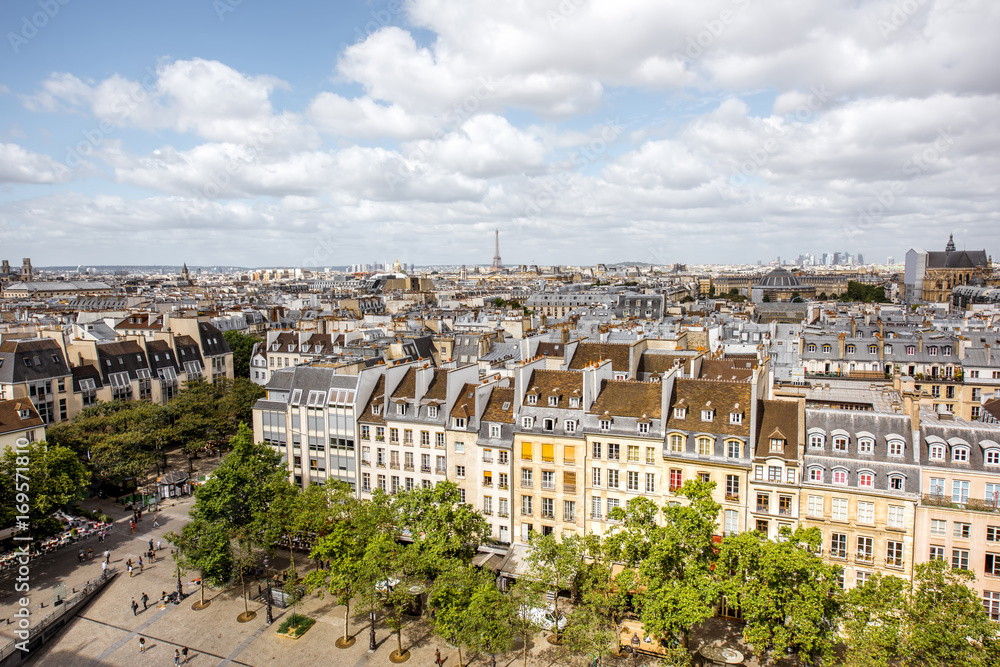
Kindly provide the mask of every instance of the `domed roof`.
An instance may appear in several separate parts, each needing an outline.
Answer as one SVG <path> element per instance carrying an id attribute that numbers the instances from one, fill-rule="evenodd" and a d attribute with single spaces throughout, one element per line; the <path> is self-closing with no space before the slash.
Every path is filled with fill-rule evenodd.
<path id="1" fill-rule="evenodd" d="M 757 286 L 761 287 L 782 288 L 791 288 L 801 286 L 801 283 L 796 276 L 785 269 L 779 268 L 773 270 L 761 279 Z"/>

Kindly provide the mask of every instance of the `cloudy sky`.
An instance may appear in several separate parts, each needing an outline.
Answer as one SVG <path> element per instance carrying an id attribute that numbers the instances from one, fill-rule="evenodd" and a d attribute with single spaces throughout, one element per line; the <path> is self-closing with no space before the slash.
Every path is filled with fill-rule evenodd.
<path id="1" fill-rule="evenodd" d="M 914 246 L 941 250 L 952 231 L 959 247 L 1000 250 L 1000 2 L 984 0 L 392 0 L 281 3 L 250 0 L 104 0 L 3 0 L 0 11 L 0 243 L 0 258 L 32 257 L 34 264 L 330 265 L 393 259 L 420 264 L 490 262 L 494 229 L 499 229 L 505 263 L 584 264 L 619 261 L 725 263 L 849 250 L 879 263 Z"/>

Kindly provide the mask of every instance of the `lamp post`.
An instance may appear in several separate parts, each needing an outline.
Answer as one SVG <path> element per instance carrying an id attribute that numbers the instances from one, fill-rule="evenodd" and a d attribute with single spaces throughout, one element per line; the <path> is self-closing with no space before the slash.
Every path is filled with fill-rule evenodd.
<path id="1" fill-rule="evenodd" d="M 272 602 L 271 587 L 271 583 L 269 578 L 267 582 L 266 613 L 266 624 L 270 625 L 273 621 Z"/>
<path id="2" fill-rule="evenodd" d="M 180 604 L 183 596 L 180 565 L 178 564 L 176 573 L 177 577 L 177 604 Z"/>
<path id="3" fill-rule="evenodd" d="M 370 622 L 370 630 L 369 651 L 373 652 L 377 649 L 376 641 L 375 628 L 376 612 L 372 609 L 369 614 Z"/>

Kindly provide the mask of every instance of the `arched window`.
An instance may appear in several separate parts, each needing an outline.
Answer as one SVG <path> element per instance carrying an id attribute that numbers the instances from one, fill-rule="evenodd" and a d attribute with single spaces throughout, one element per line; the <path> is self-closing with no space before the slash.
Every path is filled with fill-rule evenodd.
<path id="1" fill-rule="evenodd" d="M 819 449 L 823 448 L 825 444 L 825 435 L 818 433 L 814 433 L 809 435 L 809 447 Z"/>
<path id="2" fill-rule="evenodd" d="M 702 436 L 696 439 L 698 454 L 701 456 L 711 456 L 713 448 L 713 441 L 711 438 Z"/>
<path id="3" fill-rule="evenodd" d="M 844 469 L 835 469 L 833 472 L 833 484 L 847 485 L 848 470 Z"/>
<path id="4" fill-rule="evenodd" d="M 808 471 L 808 478 L 810 482 L 814 482 L 823 483 L 824 471 L 822 467 L 810 467 Z"/>
<path id="5" fill-rule="evenodd" d="M 874 440 L 866 437 L 867 438 L 859 438 L 858 443 L 858 454 L 872 454 L 874 451 Z"/>
<path id="6" fill-rule="evenodd" d="M 846 452 L 848 449 L 848 438 L 844 436 L 836 436 L 833 440 L 833 447 L 834 451 L 841 451 Z"/>
<path id="7" fill-rule="evenodd" d="M 953 462 L 960 463 L 968 463 L 969 459 L 969 450 L 967 447 L 959 446 L 953 448 L 952 453 L 952 457 Z"/>
<path id="8" fill-rule="evenodd" d="M 929 449 L 929 458 L 933 460 L 944 460 L 945 456 L 945 449 L 944 445 L 938 444 L 933 444 Z"/>
<path id="9" fill-rule="evenodd" d="M 869 471 L 858 472 L 858 486 L 868 488 L 874 487 L 875 474 Z"/>
<path id="10" fill-rule="evenodd" d="M 870 344 L 868 350 L 870 354 L 877 354 L 878 350 L 877 349 L 877 345 L 873 344 L 871 346 Z"/>
<path id="11" fill-rule="evenodd" d="M 904 449 L 905 443 L 901 440 L 888 440 L 888 452 L 890 456 L 902 456 L 904 453 Z"/>
<path id="12" fill-rule="evenodd" d="M 684 443 L 685 439 L 683 435 L 677 434 L 670 434 L 670 451 L 678 453 L 684 452 Z"/>

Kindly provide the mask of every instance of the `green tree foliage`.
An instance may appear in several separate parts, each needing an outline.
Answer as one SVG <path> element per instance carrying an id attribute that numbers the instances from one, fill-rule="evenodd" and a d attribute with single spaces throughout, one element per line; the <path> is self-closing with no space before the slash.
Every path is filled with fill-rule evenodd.
<path id="1" fill-rule="evenodd" d="M 479 573 L 478 582 L 473 590 L 468 619 L 467 644 L 476 651 L 494 655 L 507 652 L 513 646 L 514 627 L 510 621 L 516 612 L 513 606 L 513 599 L 499 590 L 494 575 L 485 569 Z"/>
<path id="2" fill-rule="evenodd" d="M 568 618 L 565 636 L 566 643 L 577 652 L 594 656 L 600 662 L 616 651 L 622 622 L 626 614 L 633 607 L 633 593 L 638 587 L 638 574 L 634 568 L 619 568 L 617 560 L 617 553 L 612 543 L 594 535 L 584 537 L 586 551 L 589 557 L 583 565 L 580 575 L 581 602 Z"/>
<path id="3" fill-rule="evenodd" d="M 855 281 L 849 281 L 847 291 L 839 297 L 841 301 L 859 301 L 867 303 L 884 303 L 888 301 L 886 297 L 884 287 L 863 284 Z"/>
<path id="4" fill-rule="evenodd" d="M 557 626 L 552 629 L 555 634 L 559 636 L 558 621 L 560 616 L 559 601 L 559 591 L 569 589 L 574 596 L 578 588 L 578 578 L 582 570 L 586 547 L 584 539 L 578 535 L 572 534 L 562 536 L 560 541 L 553 534 L 543 535 L 533 531 L 529 539 L 530 548 L 527 555 L 527 578 L 539 593 L 553 592 L 554 615 Z"/>
<path id="5" fill-rule="evenodd" d="M 449 566 L 452 559 L 468 562 L 474 556 L 479 545 L 488 539 L 490 532 L 489 524 L 482 515 L 471 506 L 463 502 L 457 485 L 450 481 L 443 481 L 429 488 L 418 487 L 395 495 L 393 505 L 400 529 L 409 531 L 413 541 L 417 570 L 427 578 L 433 578 Z"/>
<path id="6" fill-rule="evenodd" d="M 429 605 L 434 610 L 433 629 L 441 638 L 457 647 L 459 655 L 459 664 L 462 664 L 462 645 L 469 643 L 471 632 L 470 616 L 473 612 L 472 606 L 473 596 L 478 580 L 476 569 L 469 564 L 453 562 L 452 566 L 437 578 L 429 596 Z"/>
<path id="7" fill-rule="evenodd" d="M 638 594 L 636 602 L 647 633 L 664 639 L 682 636 L 687 644 L 691 627 L 712 616 L 719 594 L 719 587 L 712 572 L 716 558 L 713 535 L 717 527 L 716 520 L 721 506 L 711 496 L 715 484 L 690 479 L 678 491 L 678 496 L 688 501 L 660 508 L 646 498 L 632 499 L 626 507 L 613 510 L 611 517 L 621 522 L 608 540 L 608 549 L 623 563 L 637 571 L 642 592 Z M 662 512 L 662 524 L 656 521 Z"/>
<path id="8" fill-rule="evenodd" d="M 186 524 L 179 535 L 172 531 L 166 535 L 167 540 L 176 546 L 181 556 L 180 562 L 181 568 L 197 570 L 200 574 L 200 583 L 201 605 L 205 604 L 204 592 L 206 581 L 219 587 L 234 577 L 235 566 L 230 545 L 231 536 L 224 525 L 209 522 L 202 519 L 194 519 Z"/>
<path id="9" fill-rule="evenodd" d="M 220 401 L 220 409 L 224 416 L 229 432 L 233 432 L 240 423 L 252 427 L 252 414 L 255 403 L 266 395 L 266 390 L 261 386 L 245 378 L 238 377 L 231 385 Z"/>
<path id="10" fill-rule="evenodd" d="M 263 338 L 258 337 L 238 331 L 227 331 L 222 334 L 233 353 L 234 377 L 239 378 L 250 378 L 250 365 L 253 348 L 255 344 L 264 342 Z"/>
<path id="11" fill-rule="evenodd" d="M 180 443 L 184 452 L 188 455 L 189 459 L 206 447 L 209 441 L 217 440 L 233 430 L 232 426 L 220 409 L 220 405 L 229 387 L 228 383 L 215 384 L 199 380 L 188 382 L 169 403 L 166 409 L 173 425 L 173 436 L 176 442 Z"/>
<path id="12" fill-rule="evenodd" d="M 761 656 L 769 651 L 777 657 L 790 649 L 804 660 L 819 664 L 829 664 L 836 641 L 835 633 L 840 603 L 839 568 L 825 563 L 817 554 L 821 535 L 817 528 L 798 529 L 793 533 L 786 530 L 778 540 L 769 540 L 758 532 L 750 532 L 724 538 L 716 569 L 729 575 L 723 579 L 722 588 L 730 604 L 741 611 L 745 620 L 744 637 Z"/>
<path id="13" fill-rule="evenodd" d="M 0 526 L 5 528 L 13 526 L 23 535 L 29 535 L 36 540 L 56 532 L 60 524 L 50 517 L 51 512 L 84 497 L 90 478 L 90 473 L 74 451 L 66 447 L 35 442 L 20 450 L 10 449 L 5 450 L 0 461 Z M 27 521 L 17 522 L 16 516 L 28 516 Z"/>
<path id="14" fill-rule="evenodd" d="M 876 573 L 863 585 L 852 589 L 846 593 L 842 610 L 842 630 L 845 643 L 848 648 L 845 663 L 850 667 L 891 667 L 901 654 L 903 642 L 910 583 L 900 577 L 886 576 Z"/>

